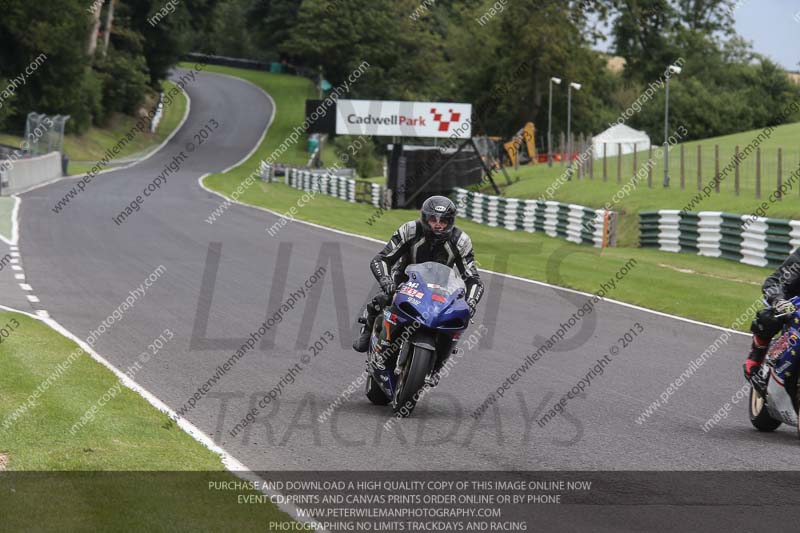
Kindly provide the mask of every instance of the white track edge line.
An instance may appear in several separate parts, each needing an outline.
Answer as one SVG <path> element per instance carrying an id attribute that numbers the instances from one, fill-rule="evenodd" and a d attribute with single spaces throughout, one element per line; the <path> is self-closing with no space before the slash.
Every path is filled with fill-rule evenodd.
<path id="1" fill-rule="evenodd" d="M 178 414 L 153 394 L 133 380 L 100 355 L 86 343 L 50 317 L 43 317 L 0 304 L 0 309 L 12 312 L 20 313 L 45 324 L 58 333 L 74 342 L 97 362 L 104 366 L 109 370 L 128 388 L 142 397 L 154 407 L 166 415 L 189 435 L 212 452 L 220 455 L 224 467 L 235 476 L 248 481 L 259 481 L 263 479 L 215 442 L 209 436 L 193 424 Z M 305 523 L 312 523 L 308 518 L 299 516 L 297 507 L 290 504 L 274 504 L 297 521 Z M 277 491 L 259 491 L 268 495 L 280 495 Z"/>
<path id="2" fill-rule="evenodd" d="M 156 408 L 167 414 L 192 437 L 212 451 L 221 455 L 223 464 L 227 470 L 243 480 L 255 481 L 262 479 L 221 447 L 215 444 L 213 440 L 190 422 L 180 417 L 158 398 L 122 373 L 60 324 L 50 317 L 42 317 L 0 304 L 0 309 L 18 312 L 45 323 L 55 330 L 75 342 L 96 360 L 111 370 L 129 388 L 143 397 Z M 191 107 L 191 99 L 187 91 L 182 90 L 187 101 L 186 109 L 181 121 L 171 133 L 161 144 L 143 158 L 123 167 L 98 172 L 98 174 L 126 169 L 150 158 L 163 148 L 178 132 L 187 121 Z M 16 199 L 12 217 L 12 231 L 13 243 L 0 236 L 1 239 L 11 245 L 17 245 L 19 238 L 17 220 L 21 199 L 18 195 L 72 177 L 66 176 L 28 189 L 11 196 Z M 298 522 L 311 523 L 307 517 L 301 517 L 296 506 L 284 503 L 275 505 Z M 237 164 L 243 163 L 258 149 L 274 119 L 276 107 L 273 98 L 264 90 L 259 88 L 273 103 L 273 115 L 258 142 L 247 157 Z M 260 491 L 266 495 L 281 494 L 273 491 Z M 328 533 L 323 529 L 317 529 L 323 533 Z M 233 76 L 227 76 L 239 80 Z"/>
<path id="3" fill-rule="evenodd" d="M 11 234 L 10 239 L 0 235 L 0 240 L 1 240 L 10 246 L 17 246 L 19 238 L 18 226 L 17 217 L 18 219 L 19 208 L 21 201 L 18 196 L 14 195 L 9 196 L 14 200 L 14 205 L 11 214 Z"/>
<path id="4" fill-rule="evenodd" d="M 601 301 L 612 303 L 625 307 L 684 322 L 735 334 L 750 336 L 750 334 L 732 329 L 671 314 L 608 298 L 602 298 Z M 593 294 L 536 280 L 521 277 L 510 274 L 492 271 L 481 267 L 480 271 L 558 290 L 590 297 L 596 296 Z M 296 218 L 291 221 L 340 234 L 373 242 L 384 244 L 384 241 L 324 226 Z M 205 190 L 233 203 L 264 211 L 283 218 L 282 214 L 264 207 L 248 204 L 232 199 L 221 193 L 212 190 L 204 185 L 203 180 L 209 173 L 197 179 L 199 184 Z"/>

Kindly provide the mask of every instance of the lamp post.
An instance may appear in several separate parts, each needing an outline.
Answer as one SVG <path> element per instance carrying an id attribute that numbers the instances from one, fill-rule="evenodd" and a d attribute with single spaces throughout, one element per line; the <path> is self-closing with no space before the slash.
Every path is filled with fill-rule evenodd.
<path id="1" fill-rule="evenodd" d="M 571 126 L 571 93 L 572 89 L 579 90 L 581 89 L 581 84 L 573 82 L 570 82 L 568 89 L 568 109 L 567 132 L 567 143 L 568 151 L 567 155 L 568 159 L 568 179 L 571 179 L 572 159 L 572 149 Z"/>
<path id="2" fill-rule="evenodd" d="M 560 85 L 561 83 L 561 79 L 556 77 L 551 77 L 549 83 L 549 92 L 548 115 L 548 127 L 547 140 L 548 162 L 548 166 L 552 167 L 552 150 L 551 146 L 552 138 L 551 134 L 552 114 L 552 105 L 553 83 Z"/>
<path id="3" fill-rule="evenodd" d="M 668 154 L 669 144 L 668 142 L 669 132 L 668 122 L 669 118 L 669 82 L 672 74 L 680 74 L 682 67 L 675 65 L 670 65 L 667 70 L 666 77 L 665 101 L 664 138 L 664 169 L 663 188 L 669 188 L 669 152 Z"/>

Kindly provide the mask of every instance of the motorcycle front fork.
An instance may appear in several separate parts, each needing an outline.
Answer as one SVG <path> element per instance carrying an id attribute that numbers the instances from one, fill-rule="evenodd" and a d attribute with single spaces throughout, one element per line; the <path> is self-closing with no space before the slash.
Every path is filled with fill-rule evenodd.
<path id="1" fill-rule="evenodd" d="M 375 355 L 381 358 L 385 367 L 390 370 L 394 365 L 396 361 L 398 352 L 400 348 L 399 341 L 395 342 L 395 334 L 399 328 L 395 325 L 393 325 L 386 320 L 382 312 L 376 319 L 374 324 L 373 331 L 377 338 L 377 342 L 374 348 Z"/>
<path id="2" fill-rule="evenodd" d="M 395 374 L 399 374 L 411 348 L 410 335 L 404 335 L 405 328 L 392 323 L 386 319 L 383 310 L 377 317 L 374 324 L 374 331 L 377 338 L 376 351 L 383 359 L 386 368 L 393 369 Z M 431 373 L 437 372 L 444 365 L 451 355 L 456 353 L 459 336 L 452 338 L 442 334 L 438 336 L 436 347 L 436 361 Z"/>

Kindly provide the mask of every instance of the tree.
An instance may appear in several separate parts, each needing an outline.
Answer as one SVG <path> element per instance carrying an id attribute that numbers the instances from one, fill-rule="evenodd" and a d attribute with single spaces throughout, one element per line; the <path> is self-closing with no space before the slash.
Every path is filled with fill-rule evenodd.
<path id="1" fill-rule="evenodd" d="M 297 23 L 298 14 L 302 2 L 294 0 L 251 0 L 248 16 L 249 23 L 248 27 L 252 33 L 255 42 L 258 46 L 257 59 L 275 59 L 280 45 L 288 40 Z M 327 10 L 334 2 L 329 1 L 326 6 Z"/>
<path id="2" fill-rule="evenodd" d="M 792 86 L 785 72 L 770 61 L 754 53 L 748 43 L 734 33 L 733 26 L 734 0 L 615 0 L 609 3 L 613 6 L 613 32 L 616 51 L 626 59 L 625 76 L 632 85 L 644 88 L 649 84 L 663 79 L 666 67 L 682 57 L 684 63 L 682 72 L 670 82 L 670 110 L 674 123 L 683 125 L 688 132 L 688 139 L 704 138 L 772 125 L 789 119 L 781 113 L 788 103 L 800 96 L 800 89 Z M 630 119 L 630 125 L 647 130 L 655 142 L 663 142 L 663 120 L 664 92 L 659 90 L 652 101 Z"/>
<path id="3" fill-rule="evenodd" d="M 0 128 L 3 129 L 7 127 L 7 122 L 9 117 L 15 113 L 14 103 L 15 95 L 10 95 L 9 97 L 0 101 Z M 0 77 L 0 88 L 4 89 L 4 88 L 8 87 L 8 80 Z"/>
<path id="4" fill-rule="evenodd" d="M 487 9 L 483 3 L 477 3 L 456 7 L 448 17 L 444 55 L 449 61 L 441 68 L 450 73 L 451 91 L 443 96 L 473 103 L 476 122 L 473 129 L 476 134 L 511 136 L 529 120 L 537 126 L 541 146 L 547 126 L 547 102 L 550 77 L 555 76 L 563 78 L 565 82 L 578 81 L 585 85 L 583 90 L 573 93 L 573 130 L 578 131 L 596 131 L 612 118 L 607 101 L 617 81 L 606 71 L 604 57 L 590 49 L 591 34 L 585 28 L 591 11 L 597 7 L 592 3 L 572 4 L 546 0 L 520 0 L 514 3 L 514 10 L 498 13 L 483 26 L 477 22 Z M 554 94 L 553 132 L 566 129 L 566 95 L 563 84 Z"/>
<path id="5" fill-rule="evenodd" d="M 95 104 L 99 95 L 89 65 L 85 38 L 89 33 L 91 19 L 84 2 L 77 0 L 51 0 L 45 10 L 40 4 L 19 0 L 3 0 L 0 22 L 0 77 L 25 80 L 16 87 L 15 110 L 8 123 L 17 131 L 22 130 L 25 115 L 31 111 L 53 114 L 68 114 L 73 116 L 68 125 L 71 129 L 80 131 L 90 125 Z"/>
<path id="6" fill-rule="evenodd" d="M 169 71 L 189 49 L 191 41 L 190 28 L 190 16 L 185 3 L 170 4 L 175 10 L 157 18 L 153 18 L 166 5 L 160 0 L 124 0 L 117 11 L 118 19 L 127 27 L 143 36 L 143 52 L 150 75 L 150 85 L 155 89 L 159 89 L 159 81 L 165 79 Z"/>
<path id="7" fill-rule="evenodd" d="M 678 11 L 671 5 L 669 0 L 616 0 L 617 15 L 612 27 L 612 33 L 617 54 L 625 58 L 626 64 L 625 73 L 627 77 L 642 80 L 656 78 L 679 54 L 672 37 L 679 23 Z"/>
<path id="8" fill-rule="evenodd" d="M 330 0 L 305 0 L 298 13 L 297 24 L 292 30 L 288 39 L 280 49 L 302 65 L 312 68 L 322 66 L 326 78 L 338 86 L 366 60 L 369 67 L 352 87 L 350 96 L 362 95 L 377 99 L 386 98 L 413 99 L 430 97 L 440 78 L 441 40 L 423 25 L 416 24 L 406 16 L 418 5 L 416 0 L 350 0 L 336 3 L 335 11 L 329 10 Z"/>
<path id="9" fill-rule="evenodd" d="M 89 56 L 93 56 L 96 50 L 99 33 L 99 29 L 101 24 L 101 13 L 104 0 L 100 0 L 91 5 L 89 9 L 92 21 L 89 33 L 88 46 L 87 52 Z"/>
<path id="10" fill-rule="evenodd" d="M 223 0 L 216 5 L 212 15 L 211 33 L 209 37 L 214 46 L 216 54 L 225 56 L 243 58 L 253 58 L 256 54 L 251 32 L 242 30 L 248 26 L 248 11 L 251 0 Z"/>
<path id="11" fill-rule="evenodd" d="M 116 0 L 109 0 L 109 1 L 104 28 L 103 37 L 103 43 L 102 56 L 104 57 L 107 55 L 110 39 L 112 28 L 114 13 L 115 5 Z"/>

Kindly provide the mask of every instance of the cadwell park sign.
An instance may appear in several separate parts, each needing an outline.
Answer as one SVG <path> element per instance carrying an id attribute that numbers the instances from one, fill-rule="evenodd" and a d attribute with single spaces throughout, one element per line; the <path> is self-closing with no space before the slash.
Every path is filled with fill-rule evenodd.
<path id="1" fill-rule="evenodd" d="M 358 100 L 340 100 L 336 104 L 336 133 L 346 135 L 363 135 L 409 137 L 439 137 L 467 139 L 471 137 L 471 104 L 460 103 Z"/>

